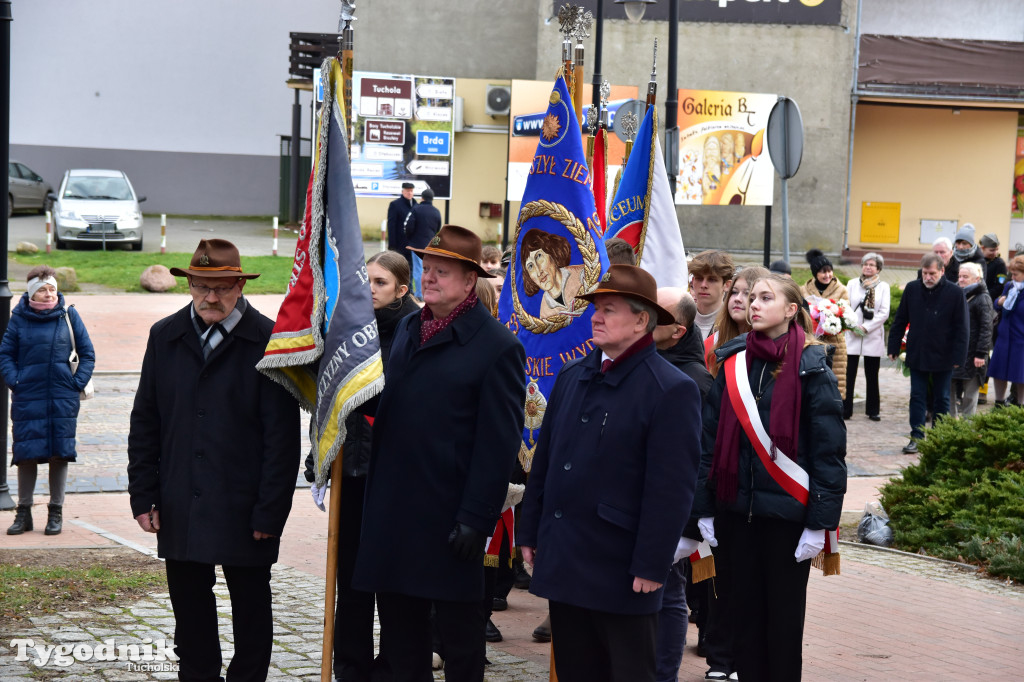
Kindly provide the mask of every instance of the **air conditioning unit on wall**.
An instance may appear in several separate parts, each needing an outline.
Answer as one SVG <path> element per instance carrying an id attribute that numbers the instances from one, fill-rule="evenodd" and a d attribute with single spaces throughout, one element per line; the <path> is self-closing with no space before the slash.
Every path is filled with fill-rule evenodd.
<path id="1" fill-rule="evenodd" d="M 499 85 L 486 85 L 486 92 L 485 113 L 490 116 L 506 116 L 510 114 L 511 96 L 511 92 L 509 86 Z"/>

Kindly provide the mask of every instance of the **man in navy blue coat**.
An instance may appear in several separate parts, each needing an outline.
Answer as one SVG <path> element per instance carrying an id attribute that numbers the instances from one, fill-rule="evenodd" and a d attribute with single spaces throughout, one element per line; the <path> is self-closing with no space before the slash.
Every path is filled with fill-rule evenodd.
<path id="1" fill-rule="evenodd" d="M 657 354 L 651 333 L 657 324 L 674 323 L 673 315 L 657 305 L 656 280 L 637 266 L 612 265 L 596 290 L 583 296 L 596 307 L 591 320 L 596 351 L 563 367 L 549 399 L 520 516 L 520 544 L 525 560 L 535 566 L 530 591 L 549 600 L 556 673 L 562 682 L 612 680 L 651 681 L 655 680 L 655 634 L 663 587 L 692 502 L 700 451 L 701 401 L 696 383 Z"/>

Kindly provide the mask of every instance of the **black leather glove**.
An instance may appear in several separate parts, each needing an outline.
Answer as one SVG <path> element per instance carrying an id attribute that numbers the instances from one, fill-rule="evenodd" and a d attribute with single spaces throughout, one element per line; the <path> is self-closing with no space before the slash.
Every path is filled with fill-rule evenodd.
<path id="1" fill-rule="evenodd" d="M 456 523 L 448 538 L 450 548 L 454 556 L 461 561 L 469 561 L 474 560 L 481 563 L 485 551 L 484 544 L 486 537 L 483 533 L 463 523 Z"/>
<path id="2" fill-rule="evenodd" d="M 312 451 L 306 456 L 305 463 L 304 477 L 306 481 L 312 483 L 315 479 L 315 463 Z"/>

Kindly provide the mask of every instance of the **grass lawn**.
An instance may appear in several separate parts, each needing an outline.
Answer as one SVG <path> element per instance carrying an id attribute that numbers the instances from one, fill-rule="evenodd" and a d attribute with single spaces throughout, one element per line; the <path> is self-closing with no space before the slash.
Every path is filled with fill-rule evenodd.
<path id="1" fill-rule="evenodd" d="M 145 292 L 138 282 L 141 274 L 149 265 L 160 264 L 170 267 L 180 267 L 190 261 L 192 254 L 112 251 L 56 251 L 49 254 L 42 252 L 32 255 L 22 255 L 10 252 L 8 257 L 29 267 L 45 263 L 53 267 L 71 267 L 75 269 L 79 283 L 92 283 L 129 292 Z M 244 288 L 246 294 L 282 294 L 286 291 L 293 261 L 292 257 L 270 256 L 245 256 L 244 261 L 245 271 L 262 273 L 259 278 L 248 281 Z M 178 284 L 171 293 L 187 293 L 187 284 L 184 278 L 178 278 Z"/>

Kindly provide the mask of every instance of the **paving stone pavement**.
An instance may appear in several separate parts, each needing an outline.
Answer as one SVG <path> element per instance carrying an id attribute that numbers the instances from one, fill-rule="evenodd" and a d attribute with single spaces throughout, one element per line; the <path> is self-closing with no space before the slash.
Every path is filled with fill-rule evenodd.
<path id="1" fill-rule="evenodd" d="M 154 592 L 144 599 L 117 607 L 96 607 L 31 618 L 31 625 L 18 632 L 13 640 L 0 641 L 0 682 L 28 682 L 35 679 L 34 669 L 58 670 L 53 656 L 41 667 L 33 665 L 37 655 L 32 646 L 66 644 L 87 647 L 90 653 L 112 638 L 114 646 L 155 644 L 156 661 L 66 660 L 68 674 L 60 679 L 85 681 L 156 680 L 177 679 L 176 658 L 159 656 L 160 643 L 169 648 L 173 645 L 174 619 L 167 593 Z M 286 566 L 275 565 L 272 574 L 275 619 L 274 644 L 269 679 L 283 679 L 319 681 L 323 633 L 321 611 L 323 579 Z M 490 682 L 516 682 L 548 679 L 547 668 L 489 646 L 487 656 L 491 663 L 484 678 Z M 226 667 L 234 653 L 230 628 L 230 599 L 220 568 L 214 591 L 217 599 L 222 650 Z M 24 644 L 26 660 L 18 660 L 17 640 L 32 640 L 32 644 Z M 379 638 L 379 623 L 375 618 L 374 639 Z M 437 672 L 434 679 L 444 680 L 443 672 Z"/>

